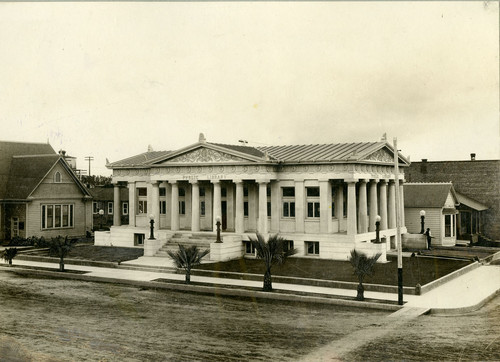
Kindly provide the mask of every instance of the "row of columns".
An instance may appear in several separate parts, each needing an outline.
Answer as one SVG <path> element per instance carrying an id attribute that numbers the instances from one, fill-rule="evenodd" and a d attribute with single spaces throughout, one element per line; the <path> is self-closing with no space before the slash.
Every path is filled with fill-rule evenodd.
<path id="1" fill-rule="evenodd" d="M 404 202 L 403 181 L 400 182 L 400 204 L 396 205 L 394 180 L 347 180 L 347 235 L 353 235 L 375 231 L 375 223 L 377 214 L 381 217 L 380 230 L 396 228 L 396 215 L 397 205 L 400 213 L 402 225 L 404 225 Z M 320 194 L 320 233 L 333 233 L 330 184 L 330 180 L 319 180 Z M 268 233 L 267 196 L 267 186 L 270 181 L 258 181 L 258 198 L 259 202 L 257 230 L 262 233 Z M 244 209 L 243 180 L 233 180 L 236 186 L 235 205 L 235 233 L 244 233 Z M 192 187 L 191 208 L 191 231 L 200 231 L 200 210 L 199 185 L 197 179 L 190 181 Z M 177 181 L 168 181 L 172 188 L 170 209 L 171 219 L 171 231 L 179 230 L 179 190 Z M 213 230 L 216 230 L 217 217 L 221 217 L 221 185 L 219 180 L 212 180 L 213 188 Z M 159 220 L 160 213 L 159 206 L 159 182 L 152 182 L 152 199 L 151 212 L 156 220 Z M 335 194 L 335 215 L 343 215 L 344 194 L 342 185 L 338 185 Z M 304 233 L 304 223 L 299 221 L 304 220 L 304 207 L 297 207 L 295 211 L 296 225 L 295 232 Z M 295 199 L 304 200 L 304 181 L 295 181 Z M 135 202 L 129 202 L 129 225 L 135 225 Z M 135 200 L 136 190 L 135 182 L 129 182 L 129 200 Z M 119 185 L 115 184 L 114 189 L 114 199 L 115 205 L 120 205 Z M 120 212 L 114 212 L 114 226 L 120 226 Z M 368 209 L 367 186 L 369 182 L 369 214 Z M 356 198 L 356 183 L 359 183 L 358 192 L 358 198 Z"/>

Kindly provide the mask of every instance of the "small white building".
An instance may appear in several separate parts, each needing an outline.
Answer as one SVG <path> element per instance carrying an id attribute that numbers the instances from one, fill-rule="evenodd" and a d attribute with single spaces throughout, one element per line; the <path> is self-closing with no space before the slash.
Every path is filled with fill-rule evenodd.
<path id="1" fill-rule="evenodd" d="M 425 211 L 424 222 L 424 230 L 429 228 L 433 237 L 432 245 L 453 246 L 456 244 L 457 236 L 456 230 L 457 226 L 457 217 L 458 211 L 456 208 L 459 204 L 456 193 L 451 182 L 446 183 L 405 183 L 405 197 L 404 201 L 405 209 L 405 219 L 408 232 L 416 234 L 421 232 L 421 211 Z"/>
<path id="2" fill-rule="evenodd" d="M 299 251 L 298 256 L 335 259 L 346 259 L 354 247 L 370 253 L 384 252 L 395 244 L 396 226 L 396 211 L 401 212 L 402 224 L 401 233 L 405 233 L 403 209 L 403 191 L 404 169 L 410 164 L 406 158 L 399 156 L 400 175 L 395 176 L 393 147 L 385 141 L 341 144 L 275 146 L 257 147 L 208 143 L 201 133 L 198 142 L 175 151 L 151 151 L 109 164 L 115 188 L 114 204 L 119 205 L 119 188 L 128 187 L 129 203 L 128 212 L 130 225 L 120 225 L 120 212 L 114 212 L 114 223 L 109 233 L 96 235 L 96 244 L 129 246 L 148 244 L 150 218 L 154 218 L 156 245 L 155 250 L 174 236 L 182 233 L 197 236 L 205 234 L 214 239 L 217 217 L 221 220 L 223 242 L 233 242 L 233 256 L 253 252 L 245 243 L 249 235 L 259 232 L 263 234 L 276 233 L 285 238 Z M 386 243 L 376 243 L 375 221 L 380 214 L 380 235 Z M 401 201 L 397 206 L 395 195 L 396 186 L 400 188 Z M 146 245 L 147 254 L 155 253 Z M 217 254 L 211 248 L 211 259 Z"/>

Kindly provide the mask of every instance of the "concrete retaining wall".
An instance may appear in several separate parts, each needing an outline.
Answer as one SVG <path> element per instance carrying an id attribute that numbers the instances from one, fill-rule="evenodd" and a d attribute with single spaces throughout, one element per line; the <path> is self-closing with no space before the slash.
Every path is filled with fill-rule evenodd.
<path id="1" fill-rule="evenodd" d="M 241 236 L 222 236 L 222 243 L 218 243 L 214 242 L 210 244 L 210 261 L 224 261 L 241 258 L 244 252 L 244 249 Z"/>

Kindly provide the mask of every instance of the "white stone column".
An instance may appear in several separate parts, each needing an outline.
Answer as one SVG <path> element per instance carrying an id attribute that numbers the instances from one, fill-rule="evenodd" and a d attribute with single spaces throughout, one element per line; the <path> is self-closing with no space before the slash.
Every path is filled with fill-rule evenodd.
<path id="1" fill-rule="evenodd" d="M 259 187 L 259 207 L 258 232 L 262 234 L 268 234 L 268 230 L 267 201 L 267 187 L 268 181 L 258 181 Z"/>
<path id="2" fill-rule="evenodd" d="M 235 233 L 244 233 L 244 205 L 243 188 L 243 184 L 242 180 L 232 180 L 236 185 L 236 189 L 235 212 Z"/>
<path id="3" fill-rule="evenodd" d="M 216 223 L 218 216 L 222 221 L 221 208 L 221 185 L 219 180 L 212 180 L 213 188 L 214 192 L 213 197 L 214 202 L 213 205 L 213 231 L 217 231 Z"/>
<path id="4" fill-rule="evenodd" d="M 152 202 L 151 208 L 151 212 L 154 216 L 155 226 L 156 230 L 159 230 L 160 226 L 160 218 L 159 197 L 159 182 L 155 181 L 153 182 L 152 183 L 152 191 L 151 204 Z"/>
<path id="5" fill-rule="evenodd" d="M 396 210 L 395 189 L 395 184 L 394 180 L 390 180 L 389 184 L 388 201 L 388 228 L 391 229 L 396 228 Z"/>
<path id="6" fill-rule="evenodd" d="M 171 185 L 171 231 L 175 231 L 179 230 L 179 192 L 178 185 L 177 181 L 168 181 Z"/>
<path id="7" fill-rule="evenodd" d="M 113 226 L 120 226 L 121 224 L 121 209 L 120 192 L 120 188 L 117 182 L 114 185 L 114 201 L 113 206 L 114 204 L 113 211 Z"/>
<path id="8" fill-rule="evenodd" d="M 366 184 L 366 180 L 362 179 L 364 180 L 360 180 L 359 187 L 358 221 L 358 233 L 365 233 L 368 231 L 367 224 L 367 217 L 368 219 L 367 210 L 367 199 Z"/>
<path id="9" fill-rule="evenodd" d="M 319 180 L 320 200 L 320 233 L 329 233 L 329 224 L 332 218 L 331 201 L 331 193 L 330 184 L 329 180 Z"/>
<path id="10" fill-rule="evenodd" d="M 403 183 L 404 185 L 404 180 L 400 180 L 400 203 L 400 212 L 401 218 L 400 216 L 401 225 L 399 226 L 404 227 L 405 227 L 405 222 L 404 203 L 404 190 Z"/>
<path id="11" fill-rule="evenodd" d="M 357 234 L 356 201 L 356 181 L 346 181 L 348 185 L 347 192 L 347 235 L 355 235 Z"/>
<path id="12" fill-rule="evenodd" d="M 129 194 L 129 225 L 132 226 L 136 226 L 136 185 L 134 181 L 130 182 L 128 182 Z"/>
<path id="13" fill-rule="evenodd" d="M 372 232 L 376 231 L 376 217 L 378 214 L 378 207 L 377 186 L 378 180 L 375 179 L 370 181 L 370 203 L 369 224 L 369 231 Z"/>
<path id="14" fill-rule="evenodd" d="M 343 184 L 339 184 L 336 188 L 335 197 L 335 215 L 338 221 L 338 232 L 342 232 L 342 224 L 344 216 L 344 189 Z"/>
<path id="15" fill-rule="evenodd" d="M 192 200 L 191 215 L 192 219 L 191 222 L 191 231 L 196 232 L 200 231 L 200 208 L 199 189 L 199 185 L 197 180 L 193 180 L 191 181 L 190 182 L 192 187 L 191 188 L 191 202 Z"/>
<path id="16" fill-rule="evenodd" d="M 387 181 L 385 180 L 381 180 L 380 183 L 379 191 L 380 201 L 379 210 L 381 218 L 380 226 L 380 230 L 386 230 L 388 227 L 388 220 L 387 199 Z"/>
<path id="17" fill-rule="evenodd" d="M 305 197 L 304 180 L 296 180 L 295 183 L 295 224 L 296 222 L 295 229 L 295 233 L 304 233 L 305 229 Z"/>

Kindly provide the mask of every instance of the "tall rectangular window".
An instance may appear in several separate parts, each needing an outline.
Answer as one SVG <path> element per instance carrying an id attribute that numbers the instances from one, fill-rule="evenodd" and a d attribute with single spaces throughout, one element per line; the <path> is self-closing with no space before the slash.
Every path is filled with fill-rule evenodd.
<path id="1" fill-rule="evenodd" d="M 62 226 L 64 227 L 68 227 L 69 225 L 69 205 L 63 205 L 62 208 Z"/>
<path id="2" fill-rule="evenodd" d="M 148 213 L 147 204 L 147 188 L 141 187 L 142 188 L 137 188 L 138 201 L 137 208 L 137 214 L 146 214 Z"/>
<path id="3" fill-rule="evenodd" d="M 201 201 L 200 204 L 200 216 L 205 216 L 206 212 L 205 207 L 205 201 Z"/>
<path id="4" fill-rule="evenodd" d="M 282 201 L 283 209 L 282 216 L 285 218 L 294 218 L 295 216 L 295 188 L 293 187 L 282 187 Z"/>
<path id="5" fill-rule="evenodd" d="M 128 215 L 128 202 L 123 202 L 122 205 L 122 214 L 124 215 Z"/>
<path id="6" fill-rule="evenodd" d="M 113 215 L 113 202 L 108 202 L 107 209 L 108 216 L 109 215 Z"/>
<path id="7" fill-rule="evenodd" d="M 60 228 L 61 226 L 61 220 L 62 214 L 61 209 L 61 205 L 55 205 L 55 211 L 54 222 L 55 220 L 54 227 L 56 228 Z"/>
<path id="8" fill-rule="evenodd" d="M 160 214 L 166 214 L 166 202 L 165 200 L 161 200 L 160 202 L 159 200 Z"/>
<path id="9" fill-rule="evenodd" d="M 307 187 L 306 189 L 307 201 L 307 217 L 310 218 L 319 218 L 320 216 L 320 203 L 319 198 L 320 194 L 319 187 Z"/>
<path id="10" fill-rule="evenodd" d="M 452 224 L 451 219 L 452 215 L 444 215 L 445 217 L 445 237 L 451 237 L 452 235 Z"/>

